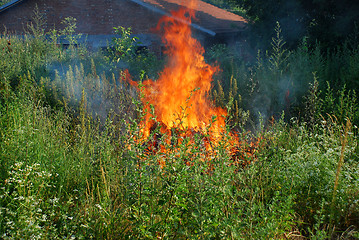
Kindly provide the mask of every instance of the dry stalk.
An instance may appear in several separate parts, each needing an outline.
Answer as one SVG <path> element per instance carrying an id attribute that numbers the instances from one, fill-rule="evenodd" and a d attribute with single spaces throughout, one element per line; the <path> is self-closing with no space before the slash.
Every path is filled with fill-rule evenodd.
<path id="1" fill-rule="evenodd" d="M 331 205 L 331 211 L 332 213 L 330 219 L 331 217 L 331 223 L 333 220 L 334 206 L 336 198 L 336 194 L 339 181 L 340 174 L 344 159 L 345 148 L 347 144 L 347 140 L 348 134 L 351 124 L 350 120 L 348 118 L 346 124 L 346 125 L 344 133 L 344 136 L 342 140 L 342 144 L 340 157 L 337 168 L 335 179 L 334 187 Z"/>

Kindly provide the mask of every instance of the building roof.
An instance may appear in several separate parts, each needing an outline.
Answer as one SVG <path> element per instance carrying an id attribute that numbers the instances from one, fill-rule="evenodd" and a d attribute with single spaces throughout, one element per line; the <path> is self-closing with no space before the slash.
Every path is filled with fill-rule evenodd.
<path id="1" fill-rule="evenodd" d="M 161 14 L 171 16 L 170 12 L 177 9 L 182 8 L 189 8 L 195 11 L 196 15 L 196 19 L 192 19 L 192 27 L 209 34 L 213 36 L 220 33 L 228 33 L 241 31 L 245 29 L 247 24 L 247 20 L 240 16 L 205 2 L 200 0 L 195 1 L 195 3 L 191 5 L 192 0 L 130 0 L 145 7 Z"/>
<path id="2" fill-rule="evenodd" d="M 14 6 L 22 1 L 23 0 L 13 0 L 9 2 L 5 4 L 4 3 L 1 7 L 0 5 L 0 14 L 3 10 L 4 11 L 13 6 Z"/>

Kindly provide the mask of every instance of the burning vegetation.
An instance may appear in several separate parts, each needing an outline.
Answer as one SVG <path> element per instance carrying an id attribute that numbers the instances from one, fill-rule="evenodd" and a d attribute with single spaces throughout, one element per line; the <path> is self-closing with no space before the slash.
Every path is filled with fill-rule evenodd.
<path id="1" fill-rule="evenodd" d="M 168 62 L 157 80 L 148 79 L 140 83 L 133 81 L 126 70 L 124 80 L 137 88 L 140 93 L 143 106 L 144 115 L 141 125 L 141 140 L 146 142 L 148 153 L 167 152 L 165 145 L 177 145 L 185 138 L 189 139 L 189 146 L 194 143 L 194 139 L 199 138 L 208 155 L 214 154 L 213 146 L 224 140 L 227 144 L 223 147 L 233 156 L 234 163 L 241 159 L 247 159 L 243 162 L 249 163 L 248 159 L 253 157 L 258 141 L 252 141 L 247 149 L 235 133 L 228 133 L 226 126 L 227 109 L 216 106 L 209 96 L 212 87 L 213 77 L 220 69 L 205 62 L 204 55 L 204 50 L 199 41 L 193 38 L 190 25 L 191 19 L 195 17 L 195 10 L 182 8 L 177 11 L 173 11 L 171 16 L 164 16 L 159 22 L 156 30 L 161 31 L 163 27 L 163 42 L 166 47 L 165 53 L 168 57 Z"/>
<path id="2" fill-rule="evenodd" d="M 188 24 L 194 16 L 194 12 L 185 8 L 173 13 L 175 19 L 166 16 L 157 24 L 167 48 L 168 63 L 158 75 L 161 62 L 148 52 L 136 53 L 131 49 L 128 55 L 114 55 L 110 52 L 89 52 L 80 45 L 62 49 L 56 44 L 57 34 L 53 31 L 54 40 L 49 42 L 48 33 L 41 31 L 39 37 L 0 36 L 0 130 L 0 182 L 0 239 L 61 239 L 65 238 L 88 239 L 337 239 L 359 239 L 359 234 L 359 156 L 358 137 L 359 107 L 355 82 L 358 78 L 359 46 L 350 50 L 341 46 L 336 53 L 321 54 L 319 46 L 312 51 L 305 43 L 287 57 L 279 29 L 268 56 L 258 56 L 255 65 L 248 65 L 236 56 L 228 56 L 228 49 L 217 46 L 206 53 L 210 60 L 217 60 L 220 68 L 203 61 L 204 49 L 192 36 Z M 236 99 L 252 114 L 249 123 L 261 134 L 243 131 L 244 121 L 236 121 Z M 303 89 L 308 82 L 308 91 L 298 107 L 298 112 L 293 111 L 295 100 L 299 101 L 299 81 Z M 132 44 L 120 37 L 115 54 Z M 152 78 L 139 82 L 132 81 L 129 71 L 136 80 L 143 70 Z M 275 114 L 284 109 L 292 110 L 290 122 L 286 111 L 279 120 Z M 257 126 L 256 110 L 264 116 Z M 345 87 L 329 79 L 344 79 Z M 128 29 L 123 34 L 131 40 Z M 221 88 L 222 78 L 226 88 Z M 129 70 L 123 71 L 125 64 Z"/>

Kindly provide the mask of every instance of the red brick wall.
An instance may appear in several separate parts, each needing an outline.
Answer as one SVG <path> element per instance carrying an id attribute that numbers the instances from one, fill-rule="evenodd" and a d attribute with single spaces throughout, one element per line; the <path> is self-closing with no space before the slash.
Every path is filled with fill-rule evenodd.
<path id="1" fill-rule="evenodd" d="M 24 0 L 23 2 L 1 13 L 0 14 L 0 33 L 4 32 L 5 27 L 9 33 L 22 34 L 27 25 L 32 21 L 33 11 L 37 5 L 39 10 L 44 16 L 46 20 L 46 29 L 47 31 L 53 28 L 59 29 L 63 28 L 62 21 L 67 17 L 71 16 L 77 19 L 77 32 L 91 35 L 104 34 L 113 34 L 113 27 L 119 26 L 132 27 L 133 33 L 137 34 L 142 33 L 151 33 L 151 29 L 155 27 L 161 15 L 136 4 L 128 0 Z"/>

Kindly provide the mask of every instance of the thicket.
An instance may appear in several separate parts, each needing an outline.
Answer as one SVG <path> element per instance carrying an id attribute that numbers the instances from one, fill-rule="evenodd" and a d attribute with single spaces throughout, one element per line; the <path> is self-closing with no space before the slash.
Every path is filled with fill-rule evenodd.
<path id="1" fill-rule="evenodd" d="M 359 124 L 357 95 L 358 89 L 358 76 L 359 47 L 348 40 L 334 50 L 323 51 L 320 44 L 311 45 L 304 39 L 294 51 L 288 49 L 278 21 L 274 31 L 275 35 L 272 39 L 270 44 L 271 48 L 263 52 L 258 50 L 255 61 L 248 62 L 235 55 L 232 50 L 223 45 L 217 45 L 207 51 L 208 60 L 218 64 L 222 70 L 216 77 L 215 81 L 214 96 L 216 102 L 223 106 L 233 97 L 237 102 L 240 115 L 235 115 L 240 118 L 247 111 L 252 112 L 248 123 L 253 124 L 261 118 L 267 119 L 272 116 L 278 118 L 284 110 L 286 121 L 294 117 L 309 123 L 318 123 L 323 116 L 330 115 L 335 115 L 342 124 L 348 116 L 354 124 Z"/>
<path id="2" fill-rule="evenodd" d="M 230 123 L 242 138 L 235 156 L 226 151 L 230 132 L 224 133 L 218 145 L 213 145 L 213 155 L 209 155 L 203 144 L 204 138 L 200 135 L 183 139 L 175 146 L 164 141 L 167 151 L 156 154 L 149 153 L 146 144 L 135 140 L 141 138 L 140 121 L 144 114 L 138 93 L 124 82 L 124 67 L 128 67 L 133 76 L 140 80 L 156 73 L 151 71 L 155 57 L 150 54 L 137 54 L 131 50 L 119 55 L 99 52 L 92 53 L 80 46 L 75 47 L 75 41 L 67 50 L 56 44 L 57 32 L 52 30 L 53 41 L 48 41 L 43 31 L 36 31 L 22 39 L 8 35 L 1 37 L 0 76 L 0 231 L 2 239 L 230 239 L 257 239 L 306 238 L 317 239 L 340 238 L 359 238 L 359 167 L 357 129 L 358 113 L 355 91 L 336 82 L 341 81 L 356 83 L 358 50 L 341 46 L 336 52 L 324 54 L 316 48 L 309 48 L 305 42 L 295 51 L 286 50 L 278 25 L 271 52 L 259 53 L 255 64 L 249 64 L 230 54 L 225 46 L 216 46 L 207 52 L 208 61 L 218 61 L 223 71 L 216 76 L 212 97 L 217 104 L 231 108 Z M 116 39 L 113 48 L 117 52 L 126 42 Z M 118 28 L 120 35 L 128 37 L 126 29 Z M 248 133 L 248 125 L 254 130 Z M 163 63 L 158 60 L 156 68 Z"/>
<path id="3" fill-rule="evenodd" d="M 311 44 L 320 41 L 324 49 L 331 48 L 335 48 L 343 42 L 350 36 L 357 35 L 358 31 L 359 13 L 359 4 L 357 1 L 343 0 L 332 0 L 330 1 L 322 0 L 230 0 L 228 2 L 232 9 L 244 9 L 245 16 L 251 23 L 250 27 L 252 30 L 252 43 L 263 48 L 270 48 L 269 44 L 270 40 L 273 35 L 272 29 L 276 27 L 276 22 L 280 23 L 284 31 L 285 36 L 290 48 L 295 48 L 305 36 Z M 220 4 L 221 0 L 211 0 Z M 357 36 L 355 36 L 357 44 Z"/>

